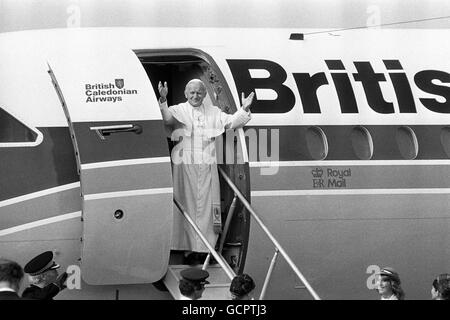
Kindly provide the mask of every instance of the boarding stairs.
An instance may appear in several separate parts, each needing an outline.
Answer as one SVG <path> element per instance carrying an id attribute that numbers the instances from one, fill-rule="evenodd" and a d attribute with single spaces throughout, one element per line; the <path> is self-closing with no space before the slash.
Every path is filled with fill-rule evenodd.
<path id="1" fill-rule="evenodd" d="M 201 268 L 208 271 L 210 275 L 207 280 L 211 283 L 205 285 L 205 290 L 200 300 L 231 300 L 229 289 L 232 280 L 236 275 L 234 271 L 228 264 L 221 254 L 226 236 L 236 205 L 238 199 L 250 213 L 252 217 L 258 224 L 273 244 L 275 248 L 274 254 L 268 269 L 260 295 L 258 300 L 264 300 L 265 295 L 279 254 L 283 256 L 290 267 L 303 284 L 302 288 L 307 290 L 314 300 L 320 300 L 320 298 L 286 252 L 274 237 L 243 195 L 222 168 L 218 167 L 219 172 L 228 185 L 234 191 L 234 197 L 227 216 L 218 250 L 217 252 L 212 245 L 207 240 L 193 220 L 189 216 L 181 204 L 174 197 L 173 201 L 183 216 L 194 229 L 202 241 L 207 247 L 209 252 Z M 178 288 L 179 282 L 181 278 L 180 271 L 191 266 L 180 264 L 172 264 L 168 266 L 168 271 L 163 279 L 163 281 L 171 295 L 176 300 L 181 300 L 182 296 Z M 212 255 L 218 264 L 210 265 L 209 263 Z"/>

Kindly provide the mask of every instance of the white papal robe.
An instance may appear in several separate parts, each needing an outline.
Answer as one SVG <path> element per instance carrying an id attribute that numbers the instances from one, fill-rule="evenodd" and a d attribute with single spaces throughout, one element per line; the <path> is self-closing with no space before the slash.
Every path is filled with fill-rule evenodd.
<path id="1" fill-rule="evenodd" d="M 220 213 L 220 187 L 216 161 L 215 138 L 219 136 L 227 129 L 235 129 L 243 126 L 251 119 L 250 112 L 240 109 L 232 115 L 224 113 L 216 106 L 207 106 L 194 107 L 187 102 L 169 107 L 169 111 L 178 122 L 170 130 L 170 134 L 173 140 L 179 141 L 172 151 L 172 161 L 174 196 L 180 202 L 211 245 L 215 246 L 218 234 L 214 232 L 213 221 L 213 213 L 214 207 Z M 172 249 L 199 252 L 208 252 L 207 248 L 193 229 L 181 214 L 175 206 L 174 217 Z M 159 106 L 167 109 L 166 102 Z"/>

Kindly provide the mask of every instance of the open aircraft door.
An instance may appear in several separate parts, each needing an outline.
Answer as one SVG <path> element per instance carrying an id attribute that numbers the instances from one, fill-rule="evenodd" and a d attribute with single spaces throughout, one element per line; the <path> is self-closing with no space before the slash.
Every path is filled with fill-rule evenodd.
<path id="1" fill-rule="evenodd" d="M 158 104 L 149 80 L 140 62 L 132 50 L 104 45 L 96 46 L 81 43 L 65 51 L 62 44 L 61 51 L 48 58 L 49 72 L 67 118 L 74 147 L 81 184 L 82 218 L 83 223 L 81 259 L 81 274 L 84 281 L 93 285 L 147 283 L 159 281 L 167 271 L 171 244 L 173 216 L 171 166 L 166 137 Z"/>

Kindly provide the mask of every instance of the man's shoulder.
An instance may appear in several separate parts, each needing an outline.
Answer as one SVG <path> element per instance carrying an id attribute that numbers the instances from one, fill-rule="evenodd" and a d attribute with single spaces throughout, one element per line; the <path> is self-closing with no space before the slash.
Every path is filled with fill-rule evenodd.
<path id="1" fill-rule="evenodd" d="M 24 291 L 25 292 L 23 293 L 28 292 L 40 291 L 41 289 L 40 287 L 33 285 L 31 285 L 27 287 Z"/>
<path id="2" fill-rule="evenodd" d="M 181 102 L 183 103 L 174 104 L 176 105 L 172 105 L 168 108 L 179 108 L 186 107 L 188 103 L 186 102 Z"/>
<path id="3" fill-rule="evenodd" d="M 206 112 L 208 112 L 210 113 L 218 116 L 222 114 L 228 114 L 228 113 L 224 111 L 219 107 L 214 105 L 210 105 L 206 107 L 205 108 Z M 231 116 L 234 113 L 230 113 Z"/>
<path id="4" fill-rule="evenodd" d="M 218 112 L 224 112 L 220 107 L 213 105 L 212 104 L 209 108 Z"/>
<path id="5" fill-rule="evenodd" d="M 2 291 L 4 292 L 0 292 L 0 300 L 20 300 L 20 298 L 16 292 L 10 291 Z"/>
<path id="6" fill-rule="evenodd" d="M 39 287 L 34 285 L 31 285 L 25 289 L 22 293 L 22 297 L 31 297 L 35 295 L 36 294 L 40 293 L 42 290 L 43 289 Z"/>
<path id="7" fill-rule="evenodd" d="M 169 106 L 169 110 L 173 113 L 172 114 L 188 113 L 190 109 L 189 105 L 187 102 L 183 102 L 181 103 Z"/>
<path id="8" fill-rule="evenodd" d="M 58 286 L 54 283 L 51 283 L 43 288 L 33 285 L 31 285 L 23 291 L 22 296 L 23 298 L 40 299 L 50 299 L 57 294 L 60 290 Z"/>

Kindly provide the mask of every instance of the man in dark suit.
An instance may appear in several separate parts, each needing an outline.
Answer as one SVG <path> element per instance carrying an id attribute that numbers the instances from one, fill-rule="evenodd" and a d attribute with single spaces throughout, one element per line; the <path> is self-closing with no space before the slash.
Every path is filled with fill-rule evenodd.
<path id="1" fill-rule="evenodd" d="M 69 275 L 65 272 L 59 276 L 57 269 L 61 267 L 53 261 L 53 252 L 47 251 L 34 258 L 25 265 L 24 270 L 29 276 L 31 284 L 28 288 L 26 288 L 22 294 L 23 298 L 42 300 L 51 300 L 62 290 L 66 287 L 64 283 Z"/>
<path id="2" fill-rule="evenodd" d="M 1 258 L 0 259 L 0 300 L 19 300 L 21 299 L 18 294 L 19 288 L 24 275 L 24 272 L 21 266 L 17 263 L 13 261 Z"/>

